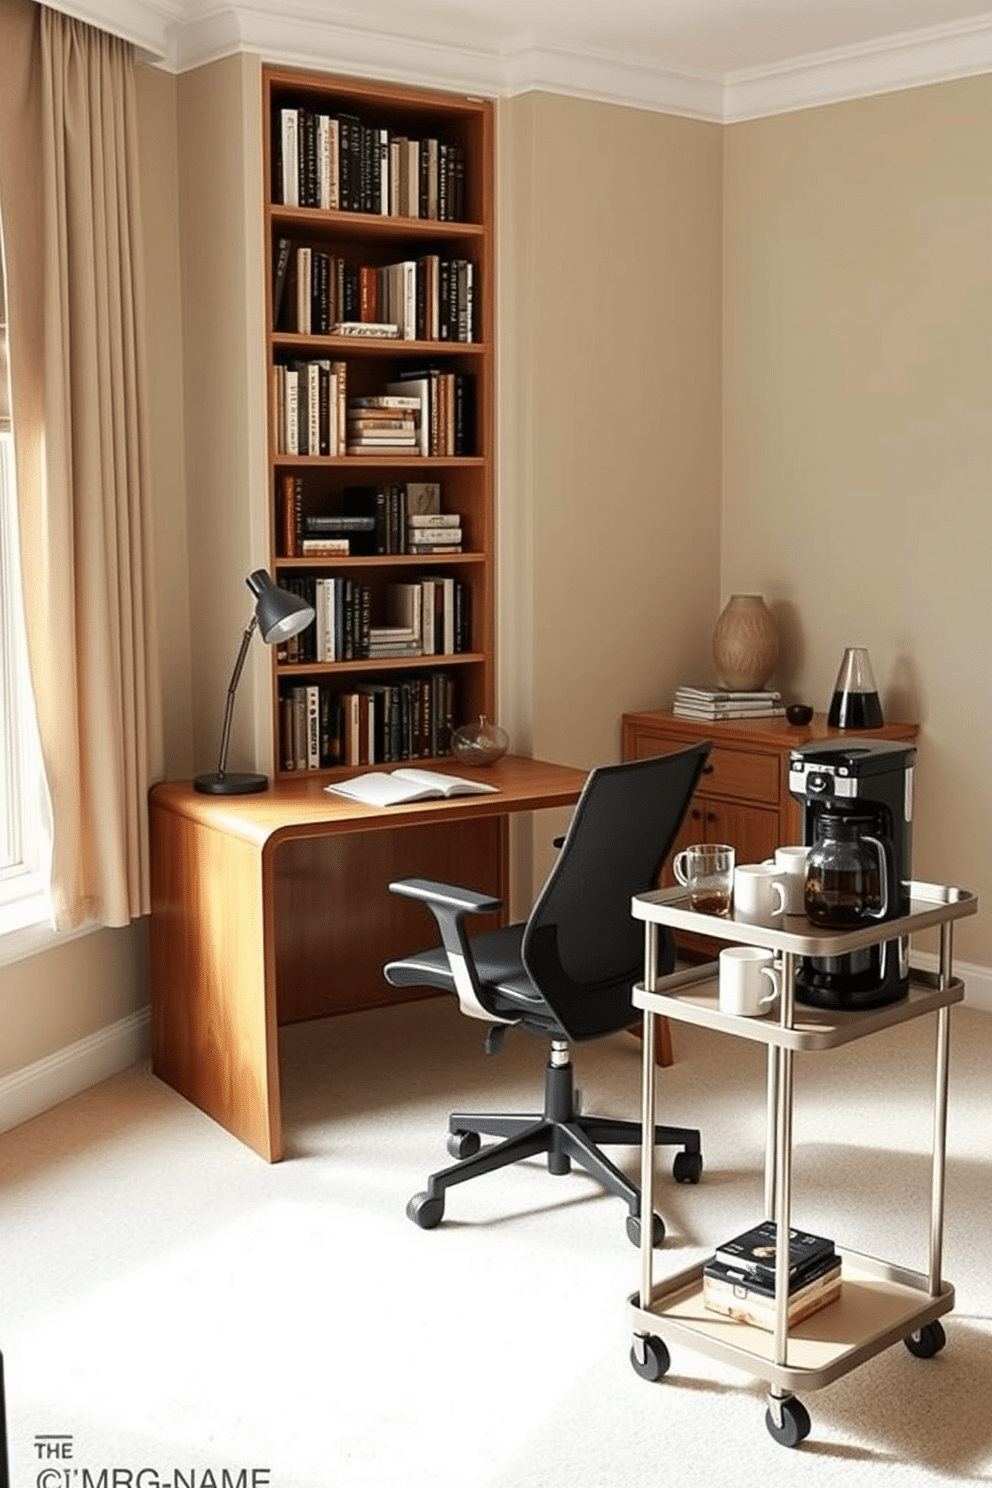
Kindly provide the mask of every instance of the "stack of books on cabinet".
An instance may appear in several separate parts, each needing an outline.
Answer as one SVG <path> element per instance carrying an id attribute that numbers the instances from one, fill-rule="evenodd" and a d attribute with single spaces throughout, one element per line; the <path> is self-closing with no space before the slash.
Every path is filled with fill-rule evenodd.
<path id="1" fill-rule="evenodd" d="M 780 693 L 774 690 L 758 690 L 748 691 L 714 687 L 684 685 L 677 688 L 674 698 L 672 710 L 675 716 L 705 720 L 738 719 L 783 716 L 785 712 Z"/>
<path id="2" fill-rule="evenodd" d="M 485 100 L 267 66 L 262 73 L 268 125 L 265 162 L 270 430 L 271 551 L 276 580 L 312 598 L 318 621 L 295 644 L 274 650 L 273 715 L 277 774 L 445 756 L 453 727 L 494 710 L 493 495 L 493 109 Z"/>
<path id="3" fill-rule="evenodd" d="M 775 1327 L 776 1222 L 765 1221 L 722 1245 L 703 1269 L 703 1302 L 706 1309 L 770 1331 Z M 790 1255 L 788 1321 L 790 1326 L 817 1312 L 840 1296 L 842 1265 L 832 1240 L 804 1231 L 790 1229 Z"/>

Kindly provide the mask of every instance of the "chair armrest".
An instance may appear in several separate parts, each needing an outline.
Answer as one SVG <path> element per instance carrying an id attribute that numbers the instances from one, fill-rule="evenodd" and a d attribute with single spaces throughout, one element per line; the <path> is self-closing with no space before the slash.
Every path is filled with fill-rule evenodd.
<path id="1" fill-rule="evenodd" d="M 495 911 L 502 907 L 502 901 L 498 898 L 462 887 L 426 879 L 412 877 L 389 882 L 389 891 L 421 901 L 434 915 L 447 957 L 457 996 L 463 1012 L 471 1016 L 498 1023 L 510 1021 L 490 1011 L 487 1005 L 487 994 L 480 982 L 470 943 L 463 923 L 467 915 Z"/>
<path id="2" fill-rule="evenodd" d="M 422 878 L 411 877 L 390 882 L 388 889 L 392 892 L 419 900 L 432 907 L 465 913 L 478 913 L 493 912 L 503 907 L 500 899 L 470 889 Z"/>

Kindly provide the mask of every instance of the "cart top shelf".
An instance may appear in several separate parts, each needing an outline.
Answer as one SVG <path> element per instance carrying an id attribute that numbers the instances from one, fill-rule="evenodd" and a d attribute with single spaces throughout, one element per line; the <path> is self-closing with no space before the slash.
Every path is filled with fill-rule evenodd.
<path id="1" fill-rule="evenodd" d="M 804 915 L 784 917 L 782 929 L 749 924 L 742 921 L 699 913 L 689 907 L 687 890 L 682 886 L 651 891 L 635 896 L 631 904 L 633 917 L 736 944 L 750 944 L 802 956 L 837 956 L 977 913 L 977 896 L 967 889 L 912 881 L 910 885 L 910 912 L 901 918 L 858 926 L 847 931 L 814 926 Z"/>

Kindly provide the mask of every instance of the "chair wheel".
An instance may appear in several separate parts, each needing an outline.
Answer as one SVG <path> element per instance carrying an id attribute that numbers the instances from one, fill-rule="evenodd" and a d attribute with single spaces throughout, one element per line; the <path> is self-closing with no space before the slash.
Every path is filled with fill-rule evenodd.
<path id="1" fill-rule="evenodd" d="M 428 1229 L 436 1227 L 442 1221 L 444 1210 L 444 1197 L 432 1198 L 426 1191 L 415 1195 L 410 1199 L 406 1207 L 406 1216 L 421 1228 Z"/>
<path id="2" fill-rule="evenodd" d="M 671 1361 L 669 1351 L 663 1340 L 653 1335 L 646 1335 L 635 1340 L 630 1350 L 630 1360 L 632 1368 L 639 1377 L 654 1383 L 663 1377 L 669 1370 Z"/>
<path id="3" fill-rule="evenodd" d="M 904 1341 L 907 1348 L 915 1357 L 926 1359 L 933 1357 L 945 1346 L 946 1340 L 945 1332 L 940 1322 L 935 1321 L 924 1326 L 916 1332 L 906 1337 Z"/>
<path id="4" fill-rule="evenodd" d="M 781 1424 L 776 1424 L 771 1408 L 766 1410 L 765 1423 L 770 1435 L 781 1445 L 792 1448 L 796 1446 L 810 1434 L 811 1422 L 808 1412 L 802 1402 L 793 1396 L 781 1402 Z"/>
<path id="5" fill-rule="evenodd" d="M 673 1163 L 673 1177 L 677 1182 L 687 1184 L 698 1184 L 703 1170 L 703 1158 L 700 1152 L 683 1151 L 676 1154 Z"/>
<path id="6" fill-rule="evenodd" d="M 446 1142 L 447 1151 L 453 1157 L 459 1160 L 475 1155 L 481 1147 L 481 1138 L 477 1132 L 453 1132 L 448 1135 Z"/>
<path id="7" fill-rule="evenodd" d="M 626 1221 L 627 1234 L 632 1244 L 639 1247 L 641 1242 L 641 1221 L 640 1216 L 629 1214 Z M 665 1226 L 661 1216 L 656 1213 L 652 1217 L 652 1248 L 661 1247 L 665 1236 Z"/>

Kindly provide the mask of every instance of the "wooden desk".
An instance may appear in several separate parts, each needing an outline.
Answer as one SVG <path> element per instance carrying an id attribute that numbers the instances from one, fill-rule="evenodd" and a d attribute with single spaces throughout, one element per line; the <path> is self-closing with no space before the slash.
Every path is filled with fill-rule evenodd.
<path id="1" fill-rule="evenodd" d="M 383 963 L 430 940 L 430 927 L 418 906 L 387 892 L 390 879 L 408 874 L 454 879 L 507 900 L 509 813 L 575 804 L 587 776 L 584 770 L 507 756 L 483 775 L 499 793 L 381 808 L 362 806 L 326 792 L 323 780 L 279 781 L 260 795 L 227 797 L 199 794 L 188 781 L 160 783 L 150 793 L 152 905 L 151 927 L 152 1071 L 271 1162 L 280 1160 L 283 1151 L 277 1037 L 278 1024 L 395 1001 L 398 994 L 381 977 Z M 453 761 L 440 768 L 460 773 Z"/>

